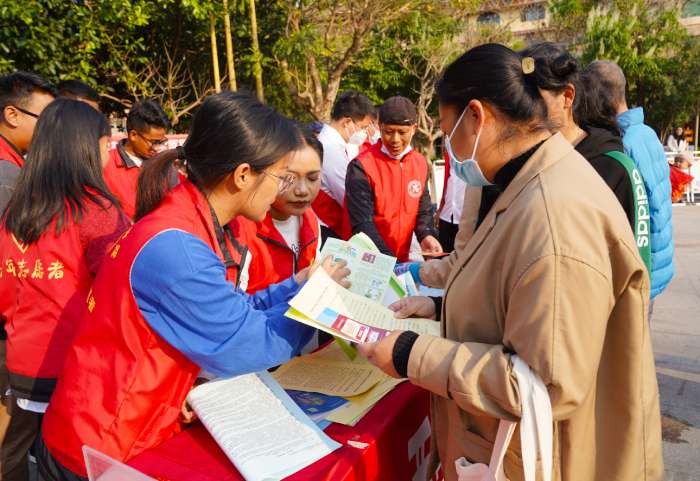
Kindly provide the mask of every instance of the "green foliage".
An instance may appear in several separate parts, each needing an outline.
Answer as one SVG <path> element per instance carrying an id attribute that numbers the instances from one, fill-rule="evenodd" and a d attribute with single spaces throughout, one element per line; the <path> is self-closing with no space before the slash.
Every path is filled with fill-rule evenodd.
<path id="1" fill-rule="evenodd" d="M 139 32 L 140 27 L 148 24 L 157 9 L 161 7 L 161 2 L 138 0 L 127 2 L 102 1 L 91 3 L 85 2 L 24 0 L 20 2 L 7 2 L 0 10 L 0 28 L 3 33 L 0 43 L 0 68 L 4 73 L 14 69 L 30 70 L 54 82 L 67 78 L 77 78 L 97 87 L 99 76 L 119 76 L 118 69 L 121 57 L 140 52 L 144 49 L 143 38 Z"/>
<path id="2" fill-rule="evenodd" d="M 617 1 L 607 13 L 599 6 L 589 11 L 585 37 L 585 47 L 582 58 L 587 63 L 596 59 L 614 60 L 630 78 L 636 81 L 640 81 L 659 72 L 661 63 L 674 56 L 677 45 L 689 36 L 678 20 L 679 10 L 674 8 L 651 7 L 643 0 L 630 1 Z"/>
<path id="3" fill-rule="evenodd" d="M 685 124 L 695 109 L 700 91 L 697 80 L 700 69 L 700 56 L 699 45 L 696 39 L 691 39 L 679 21 L 680 11 L 673 1 L 643 0 L 614 0 L 605 2 L 593 0 L 550 0 L 551 23 L 558 36 L 558 40 L 568 44 L 568 48 L 579 55 L 584 65 L 596 59 L 612 60 L 621 67 L 628 81 L 627 99 L 629 107 L 640 106 L 645 109 L 645 121 L 663 136 L 672 125 Z"/>

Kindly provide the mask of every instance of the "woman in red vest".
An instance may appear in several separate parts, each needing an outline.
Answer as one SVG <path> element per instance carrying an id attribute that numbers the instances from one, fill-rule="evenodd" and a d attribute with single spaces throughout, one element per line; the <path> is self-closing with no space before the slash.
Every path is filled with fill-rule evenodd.
<path id="1" fill-rule="evenodd" d="M 1 271 L 0 276 L 0 311 L 7 319 L 7 367 L 10 386 L 20 408 L 40 414 L 44 412 L 55 388 L 67 352 L 79 325 L 81 313 L 96 274 L 106 253 L 130 225 L 104 181 L 102 169 L 108 157 L 107 148 L 110 127 L 106 118 L 86 103 L 61 98 L 48 105 L 39 118 L 31 148 L 5 215 L 0 234 Z"/>
<path id="2" fill-rule="evenodd" d="M 232 236 L 228 223 L 239 215 L 260 223 L 279 193 L 286 191 L 294 178 L 286 172 L 289 158 L 306 146 L 289 120 L 257 101 L 249 92 L 226 92 L 212 95 L 198 109 L 185 145 L 158 155 L 143 167 L 138 182 L 136 223 L 116 244 L 105 260 L 89 294 L 78 331 L 67 356 L 61 376 L 46 414 L 36 448 L 39 473 L 48 481 L 85 480 L 87 475 L 81 448 L 84 444 L 123 462 L 159 444 L 180 431 L 191 416 L 183 404 L 201 370 L 228 377 L 261 371 L 289 360 L 307 344 L 316 330 L 285 317 L 289 299 L 298 292 L 301 283 L 318 268 L 317 264 L 252 297 L 237 287 L 239 265 L 246 252 Z M 166 188 L 169 170 L 176 159 L 183 160 L 189 180 L 171 189 Z M 337 281 L 350 273 L 341 262 L 331 267 L 329 257 L 322 267 Z"/>
<path id="3" fill-rule="evenodd" d="M 312 265 L 320 255 L 319 221 L 310 206 L 318 194 L 321 183 L 320 179 L 323 151 L 323 147 L 308 127 L 300 122 L 295 122 L 295 126 L 306 147 L 290 156 L 287 172 L 294 177 L 290 188 L 284 193 L 278 194 L 263 222 L 252 222 L 239 216 L 230 223 L 235 238 L 249 248 L 243 276 L 247 278 L 246 292 L 253 294 L 287 278 Z"/>

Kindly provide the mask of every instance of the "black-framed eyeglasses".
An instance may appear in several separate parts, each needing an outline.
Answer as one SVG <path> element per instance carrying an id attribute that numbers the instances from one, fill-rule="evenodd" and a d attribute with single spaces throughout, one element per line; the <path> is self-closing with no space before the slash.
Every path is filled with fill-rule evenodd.
<path id="1" fill-rule="evenodd" d="M 283 177 L 277 176 L 266 171 L 262 171 L 267 175 L 275 178 L 280 180 L 279 184 L 278 189 L 279 194 L 284 194 L 288 189 L 291 185 L 294 179 L 293 174 L 287 174 Z"/>
<path id="2" fill-rule="evenodd" d="M 16 109 L 25 114 L 35 118 L 38 119 L 39 117 L 39 115 L 33 113 L 17 107 L 13 107 Z"/>
<path id="3" fill-rule="evenodd" d="M 165 145 L 168 141 L 167 137 L 163 137 L 162 139 L 158 140 L 152 140 L 145 137 L 141 134 L 138 131 L 134 130 L 139 136 L 149 143 L 149 148 L 151 149 L 155 147 L 159 147 Z"/>

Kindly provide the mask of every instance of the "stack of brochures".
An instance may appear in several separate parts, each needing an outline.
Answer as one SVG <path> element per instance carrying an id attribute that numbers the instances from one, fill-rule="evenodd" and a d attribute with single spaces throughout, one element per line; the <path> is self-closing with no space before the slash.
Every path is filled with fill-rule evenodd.
<path id="1" fill-rule="evenodd" d="M 332 334 L 337 341 L 323 349 L 291 360 L 271 374 L 283 389 L 341 397 L 350 404 L 324 416 L 325 420 L 353 426 L 383 397 L 404 380 L 392 378 L 373 366 L 348 343 L 376 342 L 397 329 L 440 336 L 440 324 L 428 319 L 397 319 L 387 306 L 407 295 L 418 295 L 418 290 L 410 274 L 397 277 L 392 271 L 397 259 L 381 254 L 367 236 L 360 234 L 347 241 L 328 239 L 321 253 L 321 260 L 331 255 L 335 261 L 346 260 L 353 273 L 348 278 L 352 284 L 348 290 L 335 283 L 322 269 L 317 270 L 295 297 L 289 301 L 290 308 L 285 315 L 295 320 Z"/>
<path id="2" fill-rule="evenodd" d="M 365 357 L 358 356 L 351 361 L 337 342 L 331 342 L 328 346 L 309 354 L 294 358 L 281 366 L 271 374 L 275 379 L 301 407 L 300 402 L 291 393 L 307 394 L 311 398 L 322 398 L 342 399 L 343 404 L 330 411 L 332 404 L 328 404 L 327 412 L 318 412 L 318 419 L 311 418 L 317 423 L 324 419 L 330 421 L 347 425 L 354 425 L 381 399 L 405 379 L 395 379 L 382 373 L 379 369 L 371 365 Z"/>
<path id="3" fill-rule="evenodd" d="M 353 426 L 377 403 L 397 386 L 407 379 L 396 379 L 388 375 L 384 374 L 383 379 L 369 390 L 363 394 L 346 398 L 351 404 L 324 419 L 341 424 Z"/>

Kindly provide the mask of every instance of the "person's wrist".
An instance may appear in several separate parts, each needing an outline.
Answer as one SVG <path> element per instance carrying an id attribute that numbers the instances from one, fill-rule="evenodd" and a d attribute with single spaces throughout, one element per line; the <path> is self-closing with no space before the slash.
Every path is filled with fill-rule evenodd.
<path id="1" fill-rule="evenodd" d="M 394 345 L 392 353 L 392 359 L 396 372 L 403 378 L 407 378 L 408 376 L 407 372 L 410 355 L 412 348 L 419 336 L 417 333 L 410 331 L 405 331 L 398 337 Z"/>
<path id="2" fill-rule="evenodd" d="M 428 296 L 433 302 L 435 306 L 435 309 L 436 321 L 439 322 L 441 321 L 442 305 L 443 299 L 442 297 L 438 297 Z"/>

